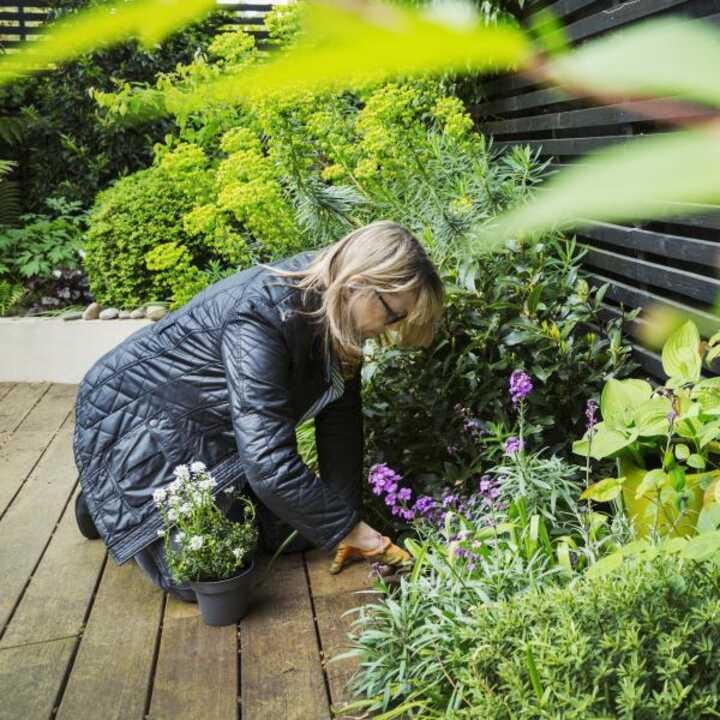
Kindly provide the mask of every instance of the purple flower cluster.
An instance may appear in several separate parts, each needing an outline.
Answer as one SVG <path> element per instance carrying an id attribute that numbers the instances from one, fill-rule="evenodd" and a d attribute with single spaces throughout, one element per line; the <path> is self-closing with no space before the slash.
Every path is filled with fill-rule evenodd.
<path id="1" fill-rule="evenodd" d="M 473 438 L 477 438 L 485 434 L 485 431 L 480 420 L 472 415 L 471 410 L 460 403 L 456 403 L 454 407 L 455 411 L 463 420 L 463 428 L 464 432 L 470 434 Z"/>
<path id="2" fill-rule="evenodd" d="M 447 513 L 451 511 L 461 515 L 469 521 L 480 520 L 491 512 L 504 510 L 507 506 L 502 500 L 499 481 L 486 474 L 479 477 L 476 492 L 464 498 L 451 488 L 446 488 L 438 499 L 428 495 L 419 496 L 412 504 L 412 491 L 406 487 L 400 487 L 401 476 L 385 464 L 377 464 L 370 468 L 369 479 L 374 495 L 385 495 L 385 502 L 391 509 L 392 514 L 407 521 L 416 520 L 424 520 L 439 528 L 443 527 Z"/>
<path id="3" fill-rule="evenodd" d="M 516 370 L 511 374 L 509 383 L 510 393 L 513 405 L 517 406 L 517 404 L 531 393 L 534 387 L 530 376 L 524 372 L 519 370 Z"/>
<path id="4" fill-rule="evenodd" d="M 401 517 L 407 521 L 414 519 L 415 515 L 414 511 L 408 508 L 407 504 L 412 496 L 411 489 L 404 487 L 398 487 L 402 477 L 385 464 L 376 464 L 371 467 L 368 480 L 372 486 L 372 492 L 376 495 L 385 494 L 385 502 L 391 509 L 392 514 Z"/>
<path id="5" fill-rule="evenodd" d="M 591 399 L 587 401 L 585 414 L 586 418 L 586 429 L 590 431 L 596 426 L 597 422 L 597 411 L 599 406 L 596 400 Z"/>
<path id="6" fill-rule="evenodd" d="M 520 451 L 523 447 L 523 442 L 521 438 L 517 437 L 510 437 L 505 441 L 504 446 L 504 450 L 506 455 L 510 457 L 513 456 Z"/>

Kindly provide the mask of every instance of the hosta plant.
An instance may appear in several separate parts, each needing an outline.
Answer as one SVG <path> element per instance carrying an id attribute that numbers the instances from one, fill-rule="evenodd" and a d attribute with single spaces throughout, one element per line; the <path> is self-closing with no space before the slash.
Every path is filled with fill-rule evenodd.
<path id="1" fill-rule="evenodd" d="M 708 365 L 720 352 L 720 333 L 703 344 L 694 322 L 688 321 L 668 337 L 662 351 L 663 370 L 669 378 L 664 386 L 653 389 L 650 383 L 640 379 L 608 380 L 600 398 L 601 422 L 591 424 L 583 438 L 572 445 L 575 453 L 597 460 L 608 458 L 617 459 L 618 477 L 605 479 L 587 488 L 584 495 L 591 500 L 608 501 L 622 494 L 627 511 L 640 534 L 685 535 L 716 528 L 720 523 L 720 506 L 717 499 L 720 445 L 717 440 L 720 435 L 720 377 L 702 378 L 703 359 Z"/>

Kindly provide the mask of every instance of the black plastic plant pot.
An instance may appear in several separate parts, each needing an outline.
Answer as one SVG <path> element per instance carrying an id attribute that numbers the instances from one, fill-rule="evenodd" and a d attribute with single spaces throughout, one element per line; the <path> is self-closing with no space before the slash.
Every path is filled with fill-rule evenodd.
<path id="1" fill-rule="evenodd" d="M 255 561 L 251 559 L 250 564 L 244 571 L 235 576 L 218 581 L 193 581 L 189 583 L 196 595 L 203 620 L 207 625 L 216 626 L 224 626 L 236 623 L 247 613 L 254 583 Z"/>

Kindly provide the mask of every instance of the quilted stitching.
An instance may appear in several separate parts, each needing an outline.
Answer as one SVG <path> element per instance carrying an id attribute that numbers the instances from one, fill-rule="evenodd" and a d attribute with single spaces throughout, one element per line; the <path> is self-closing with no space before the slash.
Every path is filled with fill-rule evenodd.
<path id="1" fill-rule="evenodd" d="M 249 268 L 211 286 L 162 321 L 139 330 L 97 361 L 81 382 L 76 399 L 73 452 L 89 508 L 115 560 L 120 562 L 154 540 L 158 515 L 151 502 L 136 507 L 129 516 L 120 488 L 133 484 L 134 475 L 123 475 L 115 448 L 125 437 L 132 437 L 134 465 L 141 469 L 145 450 L 142 444 L 157 420 L 166 428 L 175 423 L 181 447 L 163 447 L 168 455 L 202 446 L 210 455 L 200 458 L 213 470 L 233 455 L 239 457 L 231 471 L 246 477 L 266 505 L 283 520 L 323 547 L 332 547 L 360 518 L 356 501 L 347 501 L 359 493 L 362 473 L 362 425 L 359 385 L 346 386 L 333 358 L 310 358 L 313 334 L 309 323 L 289 310 L 297 292 L 287 286 L 273 285 L 265 268 Z M 315 417 L 322 481 L 307 468 L 297 454 L 293 427 L 309 417 Z M 293 369 L 282 388 L 272 381 L 270 371 L 258 364 L 259 356 L 272 357 L 267 351 L 272 337 L 279 338 L 274 365 L 291 356 Z M 172 383 L 183 383 L 197 391 L 197 405 L 178 407 L 169 415 L 164 403 L 173 401 Z M 299 268 L 313 257 L 313 251 L 299 254 L 278 263 L 278 267 Z M 141 480 L 148 493 L 170 481 L 167 472 Z M 171 393 L 158 397 L 158 387 L 168 384 Z M 321 384 L 325 376 L 332 381 L 329 389 Z"/>

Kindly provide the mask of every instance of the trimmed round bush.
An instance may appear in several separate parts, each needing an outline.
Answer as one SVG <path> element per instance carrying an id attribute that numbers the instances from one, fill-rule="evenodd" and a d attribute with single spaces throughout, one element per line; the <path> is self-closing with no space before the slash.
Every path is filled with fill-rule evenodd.
<path id="1" fill-rule="evenodd" d="M 184 261 L 183 271 L 192 266 L 204 266 L 210 254 L 206 245 L 206 237 L 201 233 L 191 235 L 184 228 L 183 217 L 197 205 L 207 201 L 212 187 L 212 177 L 208 170 L 208 160 L 200 148 L 189 144 L 182 144 L 167 153 L 152 167 L 122 178 L 109 188 L 99 193 L 89 217 L 84 266 L 90 281 L 92 291 L 99 302 L 124 308 L 137 306 L 152 299 L 166 299 L 174 283 L 164 274 L 155 272 L 148 267 L 148 254 L 161 246 L 182 254 Z M 151 266 L 159 264 L 155 253 L 150 259 Z"/>

